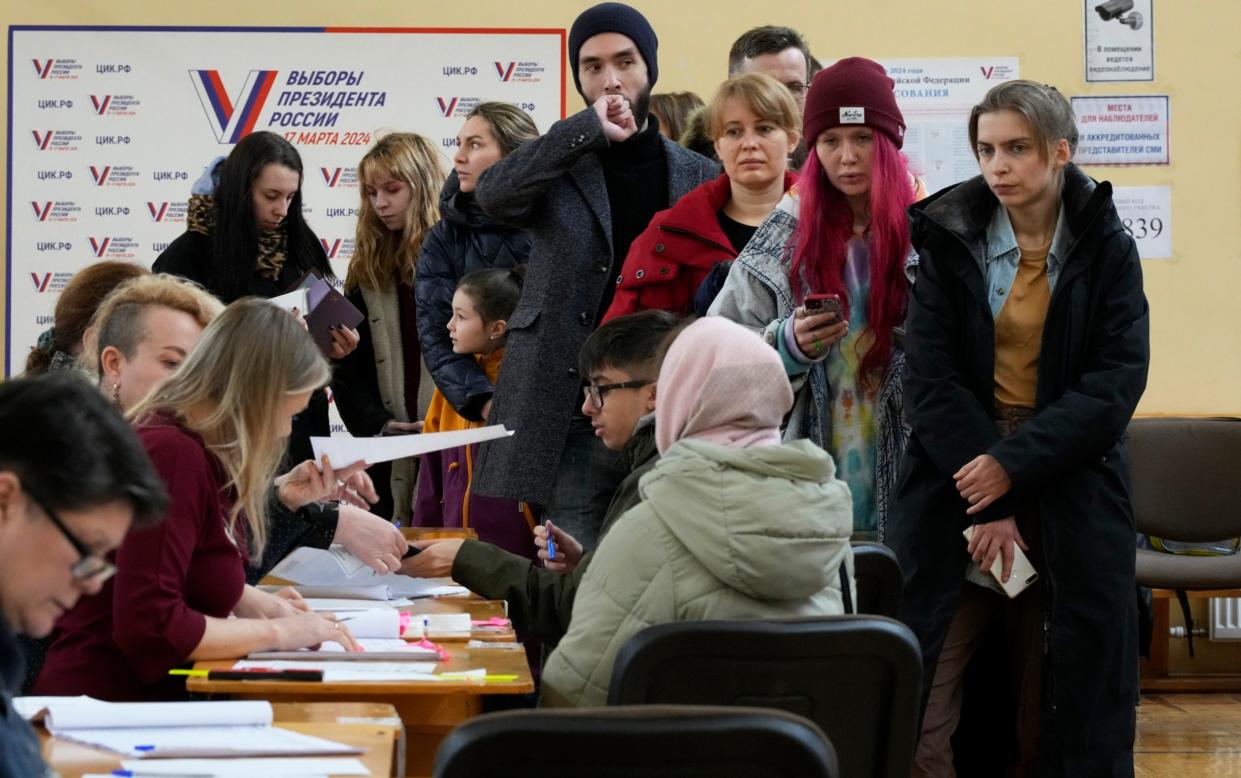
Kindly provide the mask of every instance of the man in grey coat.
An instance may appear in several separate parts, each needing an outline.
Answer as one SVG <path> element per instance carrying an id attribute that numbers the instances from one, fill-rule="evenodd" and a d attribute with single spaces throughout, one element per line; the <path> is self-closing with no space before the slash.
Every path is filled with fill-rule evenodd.
<path id="1" fill-rule="evenodd" d="M 595 438 L 589 419 L 579 412 L 583 379 L 576 367 L 576 354 L 609 306 L 619 271 L 630 245 L 656 212 L 668 208 L 691 189 L 719 175 L 718 165 L 659 136 L 657 123 L 648 121 L 649 94 L 658 76 L 657 39 L 647 20 L 635 9 L 619 3 L 603 3 L 581 13 L 569 33 L 568 52 L 577 87 L 588 107 L 554 125 L 540 138 L 526 143 L 482 174 L 476 193 L 479 204 L 492 218 L 527 230 L 532 247 L 522 300 L 508 321 L 507 350 L 495 393 L 490 421 L 517 431 L 513 438 L 484 444 L 475 470 L 474 492 L 547 506 L 547 516 L 591 549 L 612 493 L 625 474 L 625 466 Z"/>

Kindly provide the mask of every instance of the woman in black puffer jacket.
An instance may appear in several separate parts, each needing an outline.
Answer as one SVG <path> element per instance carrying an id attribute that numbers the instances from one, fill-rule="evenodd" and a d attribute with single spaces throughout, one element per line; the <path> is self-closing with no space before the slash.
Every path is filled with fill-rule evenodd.
<path id="1" fill-rule="evenodd" d="M 424 241 L 416 266 L 415 285 L 418 334 L 425 364 L 439 390 L 462 417 L 475 421 L 487 419 L 494 387 L 471 355 L 454 354 L 446 326 L 452 316 L 452 298 L 460 277 L 480 269 L 512 267 L 527 262 L 530 242 L 523 231 L 499 224 L 484 214 L 474 199 L 473 190 L 482 172 L 524 142 L 538 136 L 537 128 L 526 112 L 506 103 L 487 102 L 479 104 L 469 115 L 458 137 L 459 148 L 453 160 L 454 170 L 444 185 L 440 200 L 441 218 Z"/>

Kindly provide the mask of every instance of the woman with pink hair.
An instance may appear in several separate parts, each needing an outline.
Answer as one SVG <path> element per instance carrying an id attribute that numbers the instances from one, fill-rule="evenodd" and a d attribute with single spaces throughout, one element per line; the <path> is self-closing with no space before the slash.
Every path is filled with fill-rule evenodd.
<path id="1" fill-rule="evenodd" d="M 881 535 L 905 434 L 901 417 L 900 374 L 904 360 L 899 341 L 912 262 L 906 208 L 914 202 L 916 182 L 901 151 L 905 125 L 893 94 L 893 83 L 880 64 L 863 58 L 846 58 L 820 72 L 814 79 L 804 111 L 804 137 L 814 152 L 808 158 L 798 182 L 764 222 L 734 264 L 709 313 L 727 317 L 759 333 L 778 352 L 796 392 L 796 402 L 784 430 L 784 439 L 808 438 L 832 454 L 842 479 L 851 487 L 855 530 L 865 536 Z"/>

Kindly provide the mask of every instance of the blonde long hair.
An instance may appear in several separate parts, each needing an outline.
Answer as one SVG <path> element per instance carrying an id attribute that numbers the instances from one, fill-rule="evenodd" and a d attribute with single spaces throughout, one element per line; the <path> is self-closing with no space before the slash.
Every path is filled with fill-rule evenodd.
<path id="1" fill-rule="evenodd" d="M 200 341 L 176 373 L 130 411 L 128 417 L 139 422 L 154 412 L 169 412 L 202 438 L 208 449 L 219 459 L 230 479 L 225 488 L 234 488 L 238 497 L 227 519 L 228 534 L 235 540 L 238 519 L 244 515 L 251 560 L 257 562 L 262 556 L 268 529 L 267 494 L 285 451 L 285 440 L 276 427 L 285 401 L 292 395 L 314 390 L 330 381 L 330 368 L 307 331 L 288 313 L 263 299 L 245 298 L 230 305 L 207 326 Z"/>
<path id="2" fill-rule="evenodd" d="M 349 265 L 345 288 L 352 291 L 360 286 L 378 290 L 391 289 L 396 278 L 412 284 L 415 265 L 424 239 L 439 218 L 439 195 L 446 177 L 442 157 L 430 140 L 415 133 L 392 133 L 381 138 L 359 163 L 358 173 L 361 203 L 356 231 L 355 253 Z M 380 173 L 411 186 L 412 196 L 402 229 L 398 232 L 389 231 L 375 213 L 366 192 L 367 182 Z"/>

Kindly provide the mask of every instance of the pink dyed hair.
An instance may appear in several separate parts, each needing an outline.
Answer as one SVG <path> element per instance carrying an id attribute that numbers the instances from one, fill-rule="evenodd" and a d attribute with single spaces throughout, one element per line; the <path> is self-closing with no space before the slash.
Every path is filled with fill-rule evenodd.
<path id="1" fill-rule="evenodd" d="M 867 231 L 870 254 L 870 277 L 867 317 L 872 336 L 860 362 L 861 374 L 865 380 L 882 377 L 890 357 L 892 346 L 892 328 L 900 325 L 904 317 L 907 291 L 903 266 L 910 247 L 909 230 L 906 208 L 914 202 L 915 194 L 906 158 L 885 134 L 876 130 L 873 135 L 871 186 L 869 196 L 870 224 Z M 799 176 L 800 205 L 798 226 L 791 240 L 793 255 L 791 277 L 795 298 L 799 304 L 807 293 L 834 293 L 849 301 L 843 275 L 848 240 L 852 237 L 853 216 L 844 195 L 830 183 L 815 151 L 815 139 L 807 139 L 812 148 Z"/>

